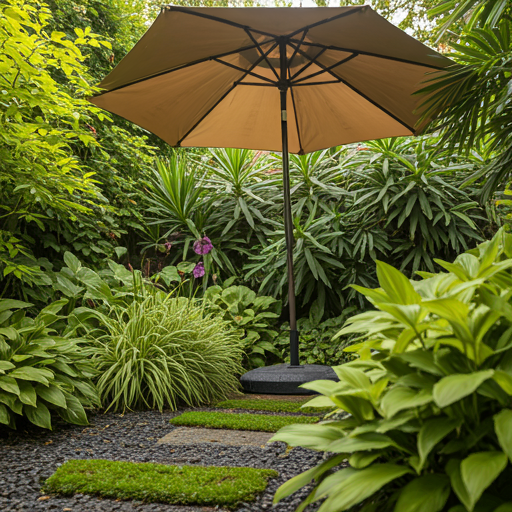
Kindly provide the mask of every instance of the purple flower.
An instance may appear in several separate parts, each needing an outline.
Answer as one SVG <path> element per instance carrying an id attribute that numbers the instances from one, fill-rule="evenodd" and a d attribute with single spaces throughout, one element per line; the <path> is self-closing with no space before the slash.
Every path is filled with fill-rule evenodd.
<path id="1" fill-rule="evenodd" d="M 200 263 L 197 263 L 192 272 L 194 277 L 197 278 L 203 277 L 205 274 L 205 270 L 204 265 L 202 262 L 198 262 Z"/>
<path id="2" fill-rule="evenodd" d="M 196 254 L 200 255 L 204 255 L 209 253 L 213 248 L 213 246 L 210 239 L 206 236 L 201 239 L 195 241 L 193 245 L 193 249 Z"/>
<path id="3" fill-rule="evenodd" d="M 167 251 L 169 252 L 172 247 L 172 243 L 168 241 L 164 244 L 164 245 Z"/>

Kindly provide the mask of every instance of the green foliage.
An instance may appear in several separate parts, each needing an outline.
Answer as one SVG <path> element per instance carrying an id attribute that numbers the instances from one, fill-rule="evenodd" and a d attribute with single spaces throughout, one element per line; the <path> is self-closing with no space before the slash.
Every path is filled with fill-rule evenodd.
<path id="1" fill-rule="evenodd" d="M 353 248 L 352 255 L 363 260 L 367 252 L 373 259 L 384 254 L 402 269 L 434 271 L 432 256 L 449 258 L 468 248 L 474 241 L 482 241 L 482 227 L 487 227 L 487 222 L 481 210 L 471 196 L 472 189 L 462 190 L 461 183 L 473 171 L 481 167 L 483 158 L 476 154 L 469 158 L 454 158 L 454 154 L 437 145 L 435 139 L 387 139 L 367 143 L 346 163 L 348 188 L 353 193 L 353 201 L 344 219 L 349 231 L 353 235 L 349 242 Z"/>
<path id="2" fill-rule="evenodd" d="M 482 202 L 490 201 L 494 191 L 508 178 L 512 154 L 512 107 L 510 101 L 511 90 L 510 86 L 512 53 L 510 2 L 503 0 L 488 2 L 477 0 L 466 0 L 462 2 L 444 1 L 435 12 L 445 12 L 449 13 L 443 29 L 447 29 L 450 23 L 463 17 L 467 22 L 458 41 L 451 44 L 451 52 L 446 55 L 457 63 L 444 71 L 433 75 L 419 94 L 427 94 L 426 98 L 422 100 L 424 117 L 438 116 L 431 126 L 432 131 L 441 132 L 444 142 L 451 148 L 467 154 L 475 147 L 485 145 L 489 160 L 488 164 L 471 178 L 474 182 L 477 178 L 484 181 L 479 195 Z"/>
<path id="3" fill-rule="evenodd" d="M 219 402 L 214 407 L 225 409 L 236 409 L 277 412 L 306 413 L 312 412 L 312 408 L 304 408 L 304 404 L 309 401 L 309 397 L 303 400 L 290 402 L 285 400 L 257 399 L 243 398 L 245 399 L 236 399 Z M 324 409 L 327 411 L 333 409 L 328 407 Z M 317 408 L 313 412 L 320 412 Z"/>
<path id="4" fill-rule="evenodd" d="M 349 348 L 360 356 L 356 360 L 334 368 L 341 382 L 315 381 L 303 386 L 322 395 L 309 402 L 309 406 L 333 405 L 351 415 L 345 418 L 307 427 L 296 425 L 283 428 L 273 439 L 335 454 L 320 465 L 284 484 L 275 495 L 276 502 L 314 480 L 314 487 L 306 502 L 326 498 L 318 511 L 341 511 L 363 506 L 363 510 L 404 511 L 421 510 L 442 511 L 506 510 L 512 498 L 509 482 L 512 475 L 510 431 L 512 427 L 511 399 L 512 391 L 512 308 L 512 236 L 501 229 L 493 239 L 457 257 L 454 263 L 437 261 L 447 271 L 434 274 L 421 272 L 421 281 L 410 281 L 396 269 L 382 262 L 376 262 L 380 289 L 357 288 L 377 308 L 351 318 L 340 334 L 361 333 L 360 343 Z M 347 458 L 351 466 L 328 473 Z"/>
<path id="5" fill-rule="evenodd" d="M 319 364 L 331 366 L 336 366 L 352 359 L 352 356 L 343 350 L 353 342 L 353 336 L 339 338 L 333 341 L 334 336 L 336 335 L 347 318 L 347 316 L 354 312 L 357 308 L 353 307 L 345 309 L 342 315 L 319 322 L 318 315 L 315 319 L 315 314 L 316 308 L 312 307 L 308 318 L 300 318 L 297 322 L 297 328 L 300 334 L 299 341 L 299 350 L 300 364 Z M 289 324 L 286 323 L 281 326 L 281 331 L 278 337 L 274 340 L 274 344 L 279 350 L 281 356 L 285 362 L 290 362 L 290 343 Z"/>
<path id="6" fill-rule="evenodd" d="M 66 421 L 80 425 L 88 425 L 84 407 L 99 405 L 97 393 L 90 380 L 96 372 L 87 357 L 87 351 L 83 346 L 85 340 L 74 337 L 72 333 L 66 336 L 60 336 L 54 326 L 63 318 L 58 315 L 68 300 L 62 300 L 49 305 L 33 319 L 26 316 L 25 311 L 31 304 L 9 299 L 0 299 L 0 423 L 15 429 L 17 421 L 24 417 L 37 426 L 51 429 L 51 412 L 56 412 Z"/>
<path id="7" fill-rule="evenodd" d="M 237 376 L 243 372 L 240 362 L 242 357 L 242 349 L 239 333 L 235 331 L 222 319 L 209 314 L 192 300 L 182 297 L 174 297 L 161 292 L 147 292 L 127 306 L 112 304 L 109 312 L 91 311 L 99 322 L 99 327 L 89 331 L 88 335 L 94 345 L 92 359 L 100 375 L 97 386 L 102 403 L 107 409 L 121 410 L 140 408 L 170 408 L 174 410 L 179 402 L 194 406 L 222 399 L 239 387 Z"/>
<path id="8" fill-rule="evenodd" d="M 44 484 L 44 491 L 66 495 L 81 494 L 90 494 L 120 500 L 139 500 L 150 502 L 189 505 L 217 506 L 233 508 L 241 502 L 253 501 L 259 493 L 265 489 L 269 479 L 278 476 L 276 470 L 228 467 L 174 466 L 159 464 L 110 461 L 94 460 L 73 460 L 65 462 Z"/>
<path id="9" fill-rule="evenodd" d="M 184 413 L 171 419 L 170 423 L 177 426 L 200 426 L 210 428 L 242 430 L 271 432 L 275 432 L 286 425 L 297 423 L 304 424 L 309 424 L 318 422 L 320 418 L 312 416 L 276 416 L 260 414 L 240 413 L 235 414 L 218 412 L 206 412 L 195 411 Z"/>
<path id="10" fill-rule="evenodd" d="M 228 279 L 222 287 L 218 285 L 207 288 L 203 298 L 208 302 L 207 306 L 212 313 L 221 317 L 230 323 L 235 328 L 243 331 L 244 350 L 248 359 L 248 367 L 264 366 L 269 353 L 280 356 L 279 352 L 272 343 L 278 332 L 274 330 L 281 311 L 281 303 L 272 297 L 266 296 L 258 296 L 255 292 L 244 286 L 229 286 L 234 279 Z"/>

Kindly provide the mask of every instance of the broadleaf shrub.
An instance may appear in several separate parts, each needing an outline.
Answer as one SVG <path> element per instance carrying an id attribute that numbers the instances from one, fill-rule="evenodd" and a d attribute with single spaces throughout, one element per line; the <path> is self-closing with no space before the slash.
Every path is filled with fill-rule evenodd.
<path id="1" fill-rule="evenodd" d="M 377 262 L 378 289 L 357 288 L 376 308 L 352 317 L 338 334 L 361 333 L 360 343 L 349 348 L 360 356 L 355 360 L 334 368 L 341 382 L 315 381 L 303 386 L 322 395 L 309 402 L 310 406 L 334 405 L 349 415 L 341 419 L 332 418 L 316 426 L 292 425 L 280 430 L 273 439 L 330 453 L 329 460 L 284 484 L 276 493 L 276 502 L 313 480 L 315 484 L 305 503 L 325 498 L 318 512 L 351 510 L 378 511 L 442 511 L 461 512 L 509 510 L 512 499 L 511 477 L 512 432 L 512 236 L 501 229 L 493 239 L 458 257 L 453 263 L 437 261 L 447 272 L 421 274 L 422 280 L 412 282 L 392 266 Z M 347 458 L 351 467 L 338 467 Z"/>
<path id="2" fill-rule="evenodd" d="M 108 313 L 97 311 L 92 312 L 99 322 L 99 327 L 88 332 L 94 346 L 92 359 L 100 374 L 97 385 L 103 407 L 115 410 L 168 407 L 174 410 L 179 402 L 193 406 L 223 399 L 239 387 L 237 376 L 244 372 L 241 363 L 243 353 L 240 334 L 221 318 L 210 314 L 193 300 L 160 292 L 148 292 L 144 298 L 137 297 L 130 305 L 114 304 Z"/>
<path id="3" fill-rule="evenodd" d="M 15 429 L 17 421 L 26 416 L 31 423 L 44 428 L 51 429 L 51 411 L 58 413 L 65 421 L 81 425 L 88 425 L 84 407 L 98 406 L 99 402 L 96 390 L 91 381 L 95 371 L 87 357 L 87 348 L 83 347 L 84 339 L 74 338 L 71 333 L 66 337 L 60 336 L 52 326 L 61 319 L 58 313 L 66 305 L 67 300 L 58 301 L 45 308 L 34 319 L 26 316 L 25 311 L 31 304 L 9 299 L 0 299 L 0 423 Z"/>

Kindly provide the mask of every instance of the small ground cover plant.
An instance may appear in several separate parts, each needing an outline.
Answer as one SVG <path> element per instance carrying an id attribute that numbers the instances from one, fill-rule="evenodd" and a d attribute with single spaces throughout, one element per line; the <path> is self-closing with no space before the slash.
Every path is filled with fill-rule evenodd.
<path id="1" fill-rule="evenodd" d="M 311 398 L 307 398 L 299 401 L 291 402 L 282 400 L 260 399 L 236 399 L 219 402 L 214 407 L 225 409 L 240 409 L 262 411 L 278 412 L 299 413 L 320 412 L 319 408 L 303 407 Z M 329 411 L 333 407 L 326 407 L 324 411 Z"/>
<path id="2" fill-rule="evenodd" d="M 304 504 L 324 498 L 318 512 L 333 512 L 348 510 L 410 512 L 503 512 L 511 510 L 512 446 L 512 236 L 500 230 L 493 240 L 457 257 L 454 263 L 436 260 L 447 272 L 421 273 L 422 281 L 410 281 L 396 269 L 381 262 L 377 263 L 379 289 L 357 288 L 377 309 L 352 317 L 341 333 L 362 333 L 360 344 L 350 348 L 359 354 L 359 359 L 334 368 L 341 382 L 316 381 L 303 386 L 324 395 L 311 400 L 310 405 L 335 405 L 352 416 L 312 426 L 294 425 L 283 428 L 273 439 L 334 454 L 321 464 L 284 484 L 275 495 L 276 502 L 314 480 L 315 486 Z M 330 472 L 347 458 L 351 466 Z"/>
<path id="3" fill-rule="evenodd" d="M 192 412 L 186 412 L 170 420 L 170 423 L 177 426 L 197 426 L 209 428 L 227 429 L 257 431 L 270 432 L 275 432 L 286 425 L 297 423 L 317 423 L 320 419 L 319 417 L 305 416 L 274 416 L 268 415 L 243 413 L 237 414 L 217 412 L 210 412 L 194 411 Z"/>
<path id="4" fill-rule="evenodd" d="M 265 489 L 269 479 L 279 475 L 275 470 L 232 467 L 173 466 L 160 464 L 124 462 L 101 460 L 70 460 L 61 466 L 44 484 L 44 492 L 68 495 L 82 493 L 123 500 L 132 499 L 147 502 L 159 502 L 172 504 L 220 506 L 233 508 L 241 502 L 253 501 L 258 493 Z"/>

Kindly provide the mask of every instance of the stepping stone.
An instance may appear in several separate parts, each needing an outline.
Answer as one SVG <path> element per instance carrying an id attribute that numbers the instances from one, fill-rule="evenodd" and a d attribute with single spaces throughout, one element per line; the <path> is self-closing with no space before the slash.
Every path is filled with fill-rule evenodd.
<path id="1" fill-rule="evenodd" d="M 264 447 L 267 442 L 273 437 L 274 433 L 249 431 L 225 429 L 214 429 L 190 427 L 178 427 L 162 438 L 158 440 L 158 444 L 185 445 L 192 445 L 202 443 L 235 446 L 253 446 Z"/>

